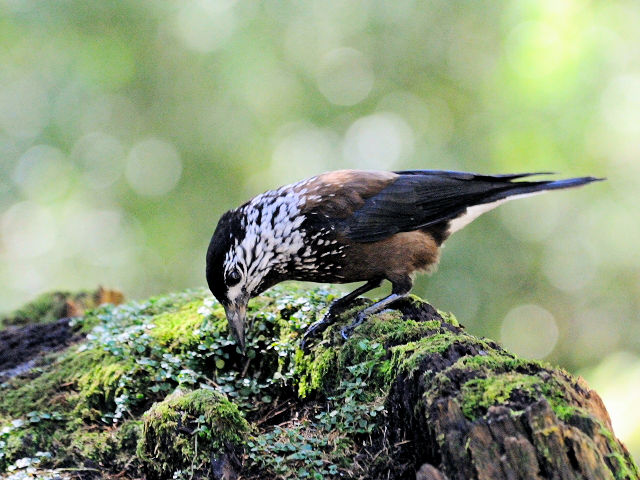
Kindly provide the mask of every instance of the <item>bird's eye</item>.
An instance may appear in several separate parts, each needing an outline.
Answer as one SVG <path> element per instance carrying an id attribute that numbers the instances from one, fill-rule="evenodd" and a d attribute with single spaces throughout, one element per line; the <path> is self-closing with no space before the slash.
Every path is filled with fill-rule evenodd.
<path id="1" fill-rule="evenodd" d="M 227 273 L 226 278 L 226 283 L 228 286 L 232 286 L 236 284 L 240 281 L 241 277 L 241 275 L 240 271 L 236 268 L 233 269 Z"/>

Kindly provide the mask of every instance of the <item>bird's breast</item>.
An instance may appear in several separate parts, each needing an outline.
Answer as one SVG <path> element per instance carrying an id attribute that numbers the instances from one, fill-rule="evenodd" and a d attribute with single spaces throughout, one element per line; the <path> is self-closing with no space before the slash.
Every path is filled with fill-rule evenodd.
<path id="1" fill-rule="evenodd" d="M 312 263 L 316 265 L 317 277 L 323 280 L 305 279 L 313 281 L 344 283 L 368 280 L 378 278 L 385 278 L 391 280 L 412 275 L 414 272 L 428 270 L 437 264 L 439 257 L 439 244 L 429 232 L 419 231 L 397 233 L 381 241 L 366 243 L 360 243 L 336 240 L 337 250 L 327 249 L 315 257 Z"/>

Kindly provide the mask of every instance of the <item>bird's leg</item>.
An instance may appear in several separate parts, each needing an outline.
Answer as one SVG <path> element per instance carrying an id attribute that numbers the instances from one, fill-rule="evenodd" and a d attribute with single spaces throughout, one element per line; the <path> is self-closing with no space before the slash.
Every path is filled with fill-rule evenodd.
<path id="1" fill-rule="evenodd" d="M 351 324 L 344 327 L 341 331 L 342 336 L 346 341 L 353 332 L 356 327 L 363 323 L 366 318 L 371 315 L 380 312 L 396 301 L 408 295 L 412 287 L 412 282 L 410 278 L 407 278 L 400 282 L 392 282 L 392 291 L 390 295 L 384 298 L 357 313 L 356 320 Z"/>
<path id="2" fill-rule="evenodd" d="M 355 299 L 359 296 L 377 287 L 382 283 L 382 279 L 371 279 L 366 283 L 353 291 L 334 301 L 330 306 L 324 317 L 310 325 L 306 331 L 301 342 L 301 348 L 304 348 L 308 341 L 322 332 L 336 320 L 336 315 L 339 311 L 343 310 Z"/>
<path id="3" fill-rule="evenodd" d="M 380 286 L 382 282 L 382 279 L 373 279 L 375 280 L 370 280 L 366 283 L 353 291 L 332 302 L 325 317 L 330 316 L 335 316 L 339 313 L 347 308 L 349 304 L 353 302 L 356 298 L 365 293 Z"/>

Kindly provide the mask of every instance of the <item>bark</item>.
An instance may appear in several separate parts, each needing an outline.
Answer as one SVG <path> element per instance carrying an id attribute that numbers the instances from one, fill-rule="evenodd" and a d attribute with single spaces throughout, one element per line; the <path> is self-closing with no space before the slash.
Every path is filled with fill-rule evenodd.
<path id="1" fill-rule="evenodd" d="M 391 386 L 386 403 L 388 409 L 389 443 L 401 446 L 392 453 L 398 458 L 405 456 L 404 463 L 415 466 L 417 480 L 503 480 L 632 479 L 638 478 L 638 470 L 624 445 L 614 437 L 609 416 L 601 399 L 582 379 L 573 377 L 566 372 L 543 363 L 519 359 L 494 342 L 475 338 L 467 334 L 462 327 L 449 324 L 429 305 L 423 303 L 416 309 L 414 305 L 399 306 L 406 317 L 422 320 L 437 320 L 451 337 L 444 347 L 429 351 L 429 337 L 437 344 L 443 331 L 434 329 L 421 340 L 426 347 L 410 368 L 399 368 Z"/>

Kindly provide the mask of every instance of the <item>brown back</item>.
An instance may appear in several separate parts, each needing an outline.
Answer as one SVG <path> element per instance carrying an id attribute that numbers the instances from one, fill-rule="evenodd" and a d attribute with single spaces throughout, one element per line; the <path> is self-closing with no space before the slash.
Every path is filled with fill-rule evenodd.
<path id="1" fill-rule="evenodd" d="M 309 210 L 313 209 L 332 218 L 342 219 L 346 218 L 363 205 L 365 200 L 375 195 L 395 180 L 399 176 L 393 172 L 349 170 L 339 170 L 325 173 L 311 179 L 300 187 L 305 189 L 308 197 L 304 210 Z"/>

